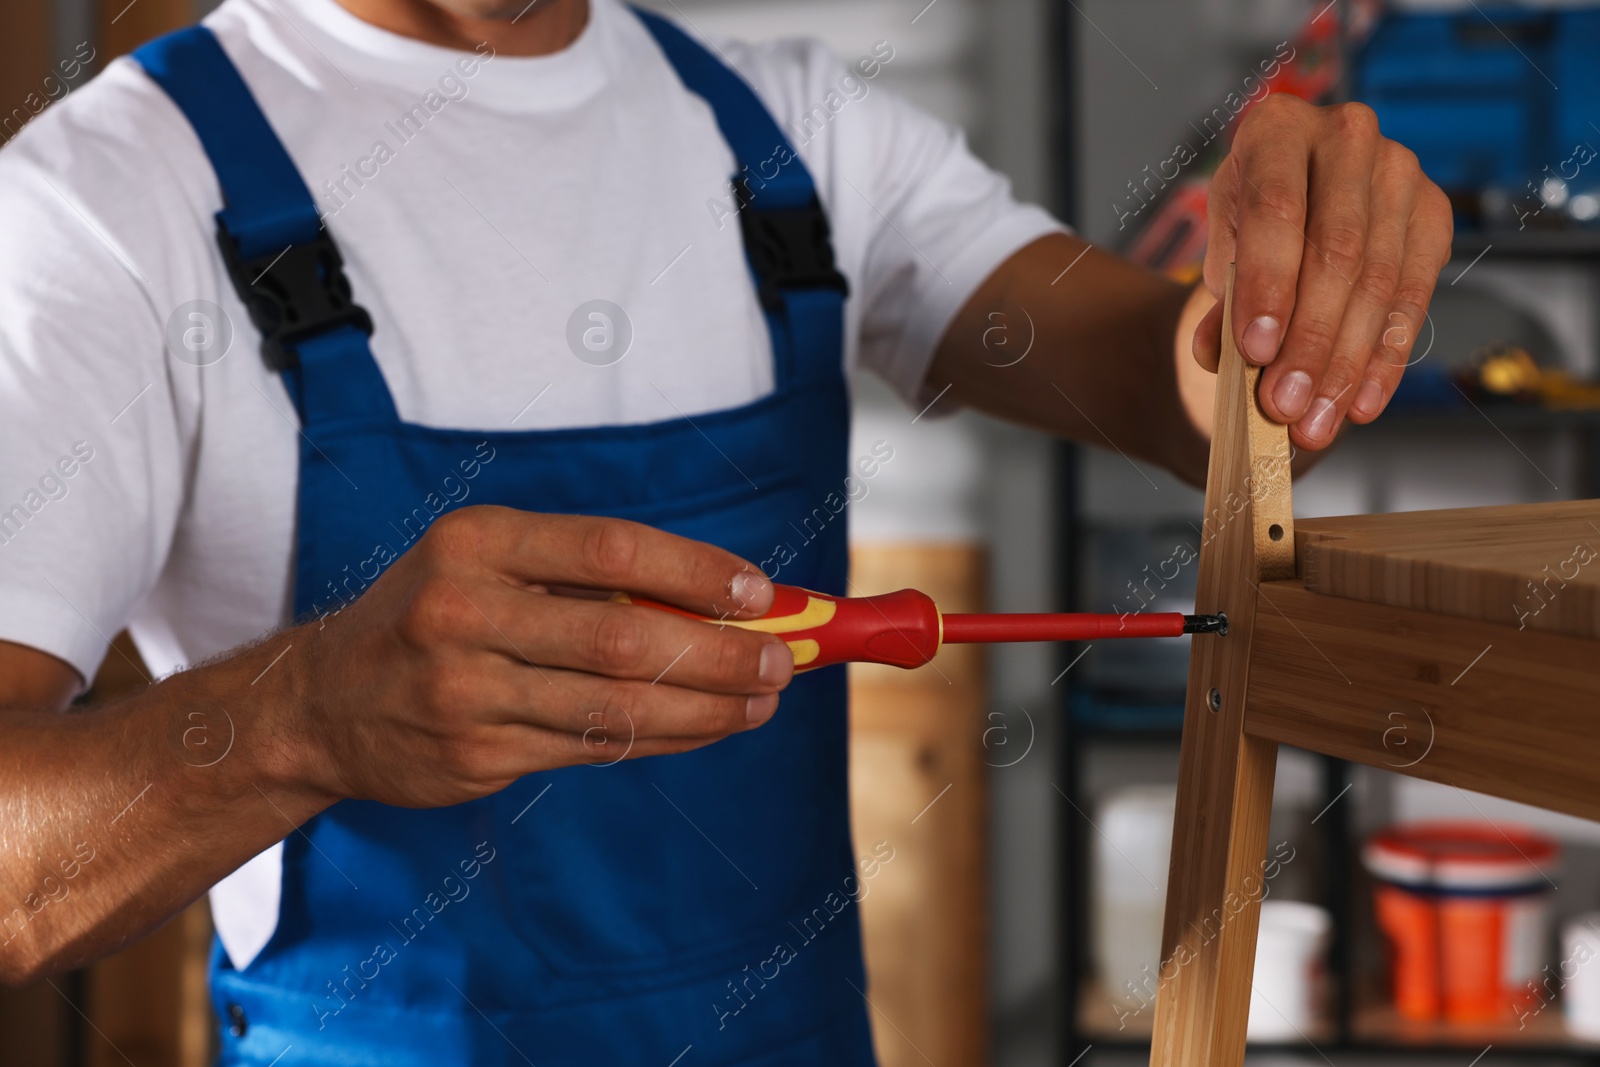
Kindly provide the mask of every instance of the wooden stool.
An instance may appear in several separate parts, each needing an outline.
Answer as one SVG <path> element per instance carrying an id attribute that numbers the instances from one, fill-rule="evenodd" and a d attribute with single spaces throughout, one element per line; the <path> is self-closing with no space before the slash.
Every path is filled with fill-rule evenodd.
<path id="1" fill-rule="evenodd" d="M 1243 1058 L 1278 743 L 1593 819 L 1600 819 L 1600 500 L 1293 521 L 1287 429 L 1270 423 L 1255 400 L 1259 369 L 1244 363 L 1232 341 L 1230 277 L 1215 413 L 1195 611 L 1226 613 L 1229 633 L 1193 637 L 1151 1062 L 1154 1067 L 1238 1067 Z"/>

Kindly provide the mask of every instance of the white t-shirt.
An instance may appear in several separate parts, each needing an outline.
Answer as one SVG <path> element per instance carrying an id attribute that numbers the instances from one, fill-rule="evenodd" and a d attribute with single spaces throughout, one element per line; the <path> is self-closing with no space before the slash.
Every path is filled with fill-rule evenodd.
<path id="1" fill-rule="evenodd" d="M 298 166 L 343 254 L 356 298 L 374 318 L 373 351 L 403 419 L 436 426 L 525 429 L 656 421 L 746 404 L 772 390 L 770 343 L 746 266 L 727 185 L 735 164 L 706 103 L 684 89 L 642 24 L 615 0 L 591 0 L 588 25 L 568 49 L 546 57 L 475 56 L 399 37 L 360 21 L 331 0 L 227 0 L 207 19 Z M 181 113 L 133 61 L 124 59 L 32 121 L 0 155 L 0 637 L 48 651 L 92 677 L 113 634 L 126 626 L 159 676 L 257 637 L 285 621 L 291 605 L 298 430 L 293 408 L 226 276 L 213 234 L 221 194 L 197 138 Z M 959 132 L 896 99 L 818 43 L 793 41 L 754 46 L 722 41 L 714 46 L 753 86 L 799 150 L 831 219 L 838 265 L 848 279 L 846 366 L 862 362 L 916 399 L 938 338 L 972 291 L 1009 254 L 1060 224 L 1011 198 L 1008 182 L 972 157 Z M 568 321 L 579 306 L 600 298 L 623 308 L 633 329 L 627 356 L 608 366 L 578 358 L 568 344 Z M 276 917 L 276 849 L 230 878 L 255 873 L 257 921 L 217 914 L 236 963 L 253 956 Z M 183 349 L 191 301 L 220 305 L 233 331 L 226 356 Z"/>

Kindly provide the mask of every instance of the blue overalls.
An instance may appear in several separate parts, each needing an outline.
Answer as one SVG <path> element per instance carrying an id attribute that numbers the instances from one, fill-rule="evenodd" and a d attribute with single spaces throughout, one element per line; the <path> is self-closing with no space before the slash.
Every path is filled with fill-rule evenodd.
<path id="1" fill-rule="evenodd" d="M 688 754 L 531 774 L 490 799 L 424 812 L 353 800 L 336 805 L 285 839 L 280 920 L 268 945 L 243 971 L 215 950 L 212 981 L 226 1064 L 429 1065 L 871 1065 L 847 807 L 845 671 L 831 667 L 796 677 L 769 725 Z M 216 219 L 225 259 L 301 418 L 295 613 L 326 613 L 352 597 L 449 502 L 438 495 L 442 475 L 472 479 L 471 500 L 535 511 L 624 516 L 760 560 L 844 481 L 849 407 L 841 360 L 844 282 L 834 269 L 826 222 L 810 176 L 748 84 L 669 22 L 639 13 L 686 87 L 708 101 L 740 167 L 789 158 L 756 192 L 740 187 L 746 252 L 772 334 L 776 391 L 743 407 L 652 424 L 519 432 L 432 428 L 401 421 L 367 341 L 372 324 L 356 302 L 307 187 L 212 33 L 196 26 L 147 44 L 135 56 L 190 119 L 217 175 L 225 206 Z M 845 523 L 831 523 L 784 568 L 785 580 L 842 595 L 847 565 Z"/>

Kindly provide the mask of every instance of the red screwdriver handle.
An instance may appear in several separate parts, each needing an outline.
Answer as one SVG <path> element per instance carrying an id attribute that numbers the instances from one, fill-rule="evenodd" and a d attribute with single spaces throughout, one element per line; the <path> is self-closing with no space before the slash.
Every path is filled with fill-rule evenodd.
<path id="1" fill-rule="evenodd" d="M 664 610 L 691 618 L 782 636 L 793 654 L 797 672 L 845 662 L 875 662 L 910 669 L 929 662 L 940 647 L 940 614 L 932 598 L 912 588 L 870 597 L 839 598 L 793 586 L 775 585 L 774 606 L 761 618 L 738 620 L 703 616 L 652 600 L 620 594 L 613 599 Z"/>

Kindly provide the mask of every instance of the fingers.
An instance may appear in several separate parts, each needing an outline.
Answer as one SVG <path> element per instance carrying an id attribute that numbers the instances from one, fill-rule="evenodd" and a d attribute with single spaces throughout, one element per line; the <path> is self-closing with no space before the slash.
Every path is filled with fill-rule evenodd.
<path id="1" fill-rule="evenodd" d="M 1332 443 L 1343 420 L 1371 422 L 1389 402 L 1425 325 L 1427 304 L 1450 249 L 1451 217 L 1447 199 L 1423 174 L 1412 152 L 1381 137 L 1374 112 L 1359 103 L 1321 109 L 1274 95 L 1255 108 L 1240 127 L 1233 152 L 1218 173 L 1210 220 L 1214 248 L 1206 261 L 1208 285 L 1231 257 L 1236 264 L 1232 338 L 1246 359 L 1265 366 L 1257 395 L 1267 416 L 1289 427 L 1292 442 L 1313 451 Z M 1194 353 L 1203 366 L 1215 360 L 1211 339 L 1219 326 L 1208 316 L 1196 333 Z"/>
<path id="2" fill-rule="evenodd" d="M 1206 287 L 1217 300 L 1221 300 L 1225 292 L 1228 272 L 1235 261 L 1240 178 L 1238 157 L 1231 153 L 1222 162 L 1207 188 L 1207 221 L 1206 252 L 1203 267 L 1203 280 Z"/>
<path id="3" fill-rule="evenodd" d="M 772 635 L 686 618 L 664 611 L 632 605 L 557 596 L 523 589 L 490 579 L 466 587 L 457 582 L 423 595 L 447 601 L 456 596 L 467 604 L 438 607 L 450 617 L 443 625 L 515 661 L 544 668 L 561 668 L 619 679 L 666 683 L 710 693 L 745 695 L 774 693 L 788 683 L 793 673 L 793 657 L 784 641 Z"/>
<path id="4" fill-rule="evenodd" d="M 1203 316 L 1197 326 L 1193 338 L 1192 349 L 1195 360 L 1203 368 L 1214 373 L 1218 370 L 1220 354 L 1220 340 L 1224 305 L 1219 299 Z"/>
<path id="5" fill-rule="evenodd" d="M 611 746 L 610 757 L 595 753 L 595 758 L 615 758 L 630 741 L 685 739 L 712 740 L 758 727 L 768 721 L 779 706 L 779 694 L 732 695 L 703 692 L 669 683 L 614 679 L 551 667 L 532 671 L 515 664 L 504 663 L 492 670 L 483 692 L 486 722 L 539 727 L 574 736 L 593 749 Z"/>
<path id="6" fill-rule="evenodd" d="M 1380 346 L 1391 325 L 1393 304 L 1398 296 L 1408 233 L 1420 187 L 1421 170 L 1411 152 L 1392 142 L 1384 144 L 1374 173 L 1372 189 L 1372 224 L 1366 255 L 1325 377 L 1318 390 L 1322 397 L 1337 396 L 1328 432 L 1312 434 L 1310 418 L 1302 426 L 1309 448 L 1322 448 L 1347 413 L 1370 412 L 1366 420 L 1376 417 L 1404 370 L 1404 361 L 1386 361 Z"/>
<path id="7" fill-rule="evenodd" d="M 618 763 L 653 756 L 678 754 L 707 746 L 721 740 L 720 736 L 669 738 L 629 738 L 625 735 L 611 738 L 593 734 L 585 735 L 551 731 L 538 727 L 509 725 L 498 728 L 493 751 L 485 754 L 483 764 L 476 773 L 508 784 L 528 774 L 563 766 L 586 765 L 603 768 Z"/>
<path id="8" fill-rule="evenodd" d="M 1234 149 L 1238 175 L 1236 215 L 1235 282 L 1233 316 L 1234 339 L 1245 359 L 1258 364 L 1269 364 L 1277 355 L 1297 306 L 1297 278 L 1310 253 L 1306 248 L 1308 171 L 1312 149 L 1307 118 L 1310 106 L 1290 97 L 1274 95 L 1255 108 L 1241 127 Z"/>
<path id="9" fill-rule="evenodd" d="M 1331 262 L 1314 252 L 1307 263 L 1302 287 L 1322 285 L 1322 293 L 1302 300 L 1282 355 L 1264 374 L 1261 394 L 1264 411 L 1279 421 L 1294 421 L 1290 435 L 1295 446 L 1317 450 L 1329 444 L 1358 394 L 1356 390 L 1387 325 L 1387 317 L 1397 294 L 1408 226 L 1419 187 L 1420 170 L 1408 151 L 1388 141 L 1368 174 L 1357 183 L 1353 175 L 1336 175 L 1329 179 L 1350 182 L 1368 206 L 1342 223 L 1325 226 L 1320 236 L 1345 244 L 1338 261 Z M 1312 269 L 1319 259 L 1337 275 Z M 1353 266 L 1346 259 L 1360 246 Z M 1398 380 L 1398 373 L 1386 384 L 1391 390 Z"/>
<path id="10" fill-rule="evenodd" d="M 551 583 L 644 594 L 696 612 L 722 617 L 756 617 L 771 609 L 773 586 L 757 566 L 719 548 L 625 520 L 579 516 L 535 514 L 504 508 L 471 508 L 440 518 L 430 532 L 444 552 L 471 552 L 493 569 L 520 583 Z"/>
<path id="11" fill-rule="evenodd" d="M 498 669 L 486 671 L 479 692 L 492 741 L 469 754 L 475 777 L 509 781 L 540 769 L 577 764 L 604 765 L 647 756 L 684 752 L 763 725 L 775 714 L 779 699 L 777 694 L 738 696 L 705 693 L 668 684 L 618 680 L 554 668 L 531 671 L 503 662 Z"/>
<path id="12" fill-rule="evenodd" d="M 1418 196 L 1408 223 L 1396 294 L 1385 317 L 1381 334 L 1352 400 L 1347 418 L 1356 423 L 1369 423 L 1381 413 L 1393 395 L 1406 367 L 1426 353 L 1417 354 L 1417 346 L 1427 332 L 1427 308 L 1448 255 L 1453 229 L 1453 215 L 1445 194 L 1428 184 Z"/>
<path id="13" fill-rule="evenodd" d="M 580 730 L 556 729 L 537 724 L 511 722 L 484 727 L 469 736 L 460 736 L 440 744 L 428 770 L 445 779 L 462 783 L 472 794 L 483 795 L 500 790 L 526 775 L 555 768 L 578 765 L 604 766 L 649 756 L 679 753 L 706 746 L 724 738 L 727 733 L 677 737 L 644 737 L 631 735 L 625 720 L 612 733 L 597 724 Z M 431 799 L 405 806 L 437 806 L 442 801 Z"/>
<path id="14" fill-rule="evenodd" d="M 1354 105 L 1337 111 L 1331 120 L 1346 128 L 1344 136 L 1323 140 L 1313 150 L 1306 250 L 1298 280 L 1294 314 L 1285 333 L 1284 355 L 1264 374 L 1259 394 L 1264 411 L 1277 422 L 1298 424 L 1290 438 L 1302 446 L 1329 441 L 1337 427 L 1336 406 L 1346 401 L 1342 393 L 1347 383 L 1329 377 L 1329 367 L 1345 313 L 1362 268 L 1368 239 L 1370 195 L 1376 143 L 1376 123 L 1369 108 Z"/>

